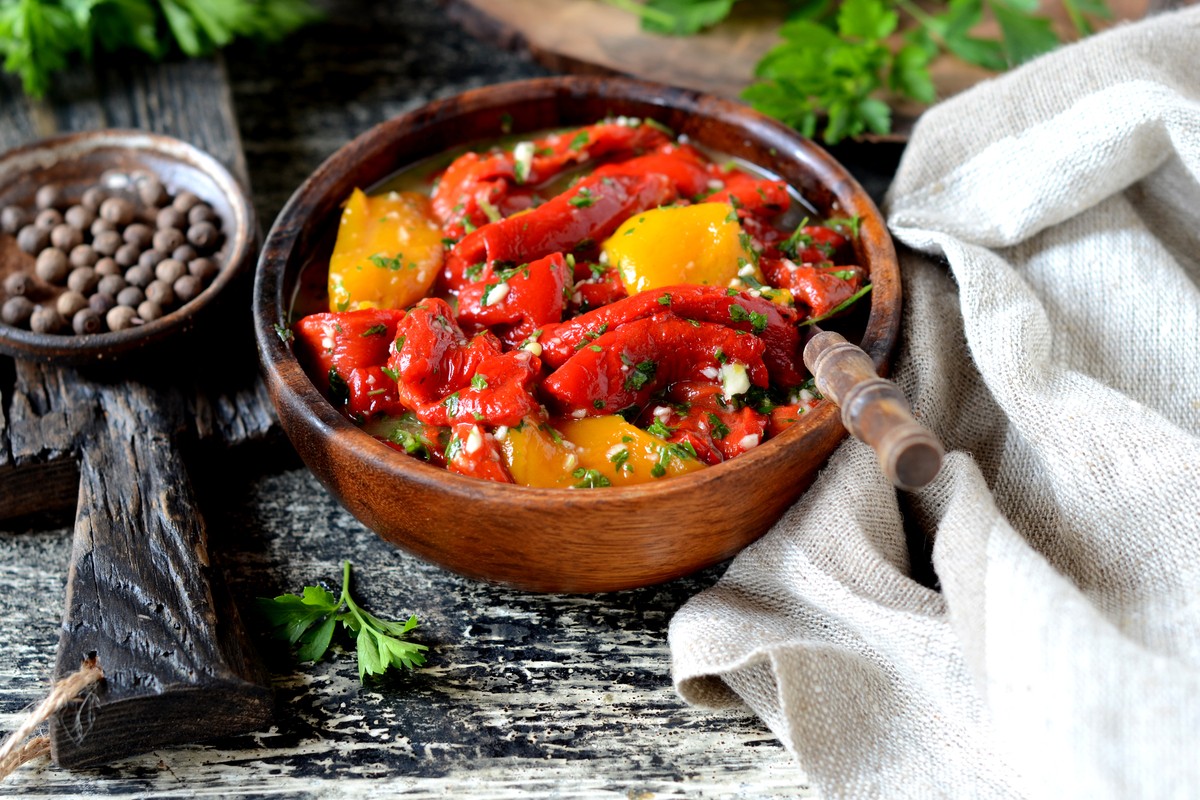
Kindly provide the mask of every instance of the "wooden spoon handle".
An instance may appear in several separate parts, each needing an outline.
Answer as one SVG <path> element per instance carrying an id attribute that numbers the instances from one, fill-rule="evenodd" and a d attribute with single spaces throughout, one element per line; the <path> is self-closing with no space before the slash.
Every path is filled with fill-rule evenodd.
<path id="1" fill-rule="evenodd" d="M 840 406 L 842 422 L 850 433 L 875 449 L 884 475 L 898 488 L 909 490 L 919 489 L 932 481 L 939 471 L 944 453 L 941 443 L 933 433 L 916 421 L 902 392 L 893 382 L 877 375 L 874 364 L 866 353 L 836 332 L 822 331 L 813 336 L 805 346 L 803 356 L 805 364 L 814 376 L 818 390 L 827 398 Z"/>
<path id="2" fill-rule="evenodd" d="M 178 415 L 143 385 L 97 387 L 102 413 L 83 439 L 79 501 L 55 679 L 74 673 L 85 658 L 95 657 L 106 678 L 82 704 L 69 706 L 51 720 L 51 752 L 58 766 L 83 768 L 159 747 L 245 732 L 262 726 L 270 717 L 273 699 L 228 595 L 208 560 L 207 534 L 186 471 L 171 439 Z"/>

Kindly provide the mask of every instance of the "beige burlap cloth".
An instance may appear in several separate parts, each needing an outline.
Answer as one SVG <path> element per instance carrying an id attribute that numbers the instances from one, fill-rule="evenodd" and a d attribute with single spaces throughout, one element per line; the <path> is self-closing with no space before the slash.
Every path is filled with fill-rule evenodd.
<path id="1" fill-rule="evenodd" d="M 903 252 L 905 323 L 893 375 L 950 453 L 939 479 L 921 492 L 899 496 L 881 477 L 870 449 L 855 441 L 844 443 L 807 493 L 767 536 L 738 556 L 719 583 L 683 606 L 669 631 L 676 687 L 688 702 L 713 706 L 743 702 L 768 723 L 824 797 L 835 798 L 1176 798 L 1200 797 L 1200 7 L 1120 27 L 1049 55 L 930 110 L 916 128 L 889 196 L 887 220 Z M 940 592 L 913 581 L 904 528 L 930 541 Z"/>

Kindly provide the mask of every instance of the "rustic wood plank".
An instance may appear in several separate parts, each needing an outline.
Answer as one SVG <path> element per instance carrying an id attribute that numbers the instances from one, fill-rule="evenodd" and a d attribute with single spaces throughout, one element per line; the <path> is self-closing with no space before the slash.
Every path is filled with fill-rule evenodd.
<path id="1" fill-rule="evenodd" d="M 224 598 L 214 599 L 206 529 L 174 442 L 183 425 L 183 399 L 138 383 L 129 382 L 97 389 L 100 417 L 83 435 L 80 492 L 63 627 L 55 673 L 58 680 L 76 671 L 86 658 L 96 657 L 106 680 L 86 704 L 87 726 L 79 727 L 80 708 L 69 707 L 55 717 L 50 731 L 53 757 L 60 766 L 79 767 L 110 761 L 149 749 L 251 730 L 267 721 L 272 703 L 261 668 L 248 656 L 249 644 L 233 606 L 224 606 L 225 618 L 217 617 Z"/>

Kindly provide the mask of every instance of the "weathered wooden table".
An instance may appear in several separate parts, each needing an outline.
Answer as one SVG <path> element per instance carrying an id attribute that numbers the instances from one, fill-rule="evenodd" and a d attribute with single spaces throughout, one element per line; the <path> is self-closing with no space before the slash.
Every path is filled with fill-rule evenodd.
<path id="1" fill-rule="evenodd" d="M 717 579 L 720 568 L 659 587 L 595 596 L 534 595 L 464 580 L 413 559 L 382 542 L 338 506 L 302 466 L 272 425 L 260 383 L 236 375 L 220 386 L 199 389 L 201 423 L 185 452 L 199 507 L 208 522 L 211 552 L 244 612 L 255 598 L 338 577 L 343 558 L 355 564 L 355 592 L 369 607 L 393 618 L 417 612 L 422 622 L 417 639 L 430 647 L 427 668 L 360 688 L 352 653 L 297 669 L 247 613 L 251 634 L 271 672 L 277 707 L 273 724 L 255 733 L 150 753 L 89 771 L 58 770 L 43 762 L 23 768 L 1 787 L 11 796 L 359 796 L 368 790 L 408 796 L 723 797 L 812 796 L 802 772 L 760 721 L 743 711 L 709 712 L 686 707 L 672 691 L 666 635 L 669 618 L 684 601 Z M 57 130 L 113 125 L 151 128 L 190 139 L 249 177 L 264 228 L 297 185 L 332 151 L 370 126 L 429 100 L 482 84 L 543 74 L 541 68 L 473 40 L 446 20 L 434 0 L 379 5 L 363 1 L 332 4 L 327 21 L 271 48 L 240 44 L 219 61 L 151 67 L 114 64 L 69 78 L 45 104 L 29 108 L 10 82 L 0 93 L 0 141 L 5 147 Z M 0 358 L 0 517 L 0 685 L 0 730 L 9 731 L 48 688 L 59 634 L 70 549 L 74 471 L 68 440 L 29 442 L 29 436 L 62 436 L 65 423 L 40 408 L 54 383 L 42 373 Z M 22 506 L 33 486 L 65 498 L 49 511 Z M 862 174 L 882 190 L 894 152 Z M 42 459 L 59 452 L 42 471 L 16 470 L 14 462 Z M 230 139 L 223 113 L 236 120 L 242 140 Z M 37 425 L 21 427 L 22 409 L 36 411 Z"/>

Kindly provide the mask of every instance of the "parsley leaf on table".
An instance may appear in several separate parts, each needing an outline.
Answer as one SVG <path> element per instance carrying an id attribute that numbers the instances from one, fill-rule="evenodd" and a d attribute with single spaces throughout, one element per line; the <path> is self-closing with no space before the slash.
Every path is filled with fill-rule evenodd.
<path id="1" fill-rule="evenodd" d="M 320 17 L 308 0 L 0 0 L 0 52 L 4 57 L 4 70 L 20 75 L 26 94 L 40 98 L 49 88 L 53 74 L 67 68 L 75 56 L 90 62 L 97 48 L 109 52 L 129 49 L 138 50 L 156 59 L 166 54 L 172 40 L 187 56 L 205 55 L 241 36 L 274 41 Z"/>
<path id="2" fill-rule="evenodd" d="M 782 42 L 762 56 L 755 70 L 757 81 L 742 94 L 754 107 L 793 126 L 806 136 L 813 137 L 823 121 L 822 137 L 829 143 L 868 132 L 883 135 L 891 130 L 891 111 L 879 96 L 884 89 L 929 104 L 937 98 L 928 65 L 943 52 L 995 72 L 1016 66 L 1056 47 L 1059 41 L 1047 18 L 1037 15 L 1039 0 L 805 0 L 791 0 L 789 15 L 779 30 Z M 738 0 L 604 0 L 639 15 L 644 31 L 673 35 L 692 35 L 727 19 Z M 1060 0 L 1078 35 L 1091 34 L 1097 20 L 1111 17 L 1104 0 Z M 991 39 L 970 35 L 987 14 L 999 25 L 1000 37 Z"/>
<path id="3" fill-rule="evenodd" d="M 275 635 L 298 647 L 295 655 L 299 661 L 317 661 L 330 649 L 338 624 L 355 639 L 360 681 L 365 681 L 365 676 L 382 674 L 391 667 L 412 669 L 425 663 L 426 646 L 406 641 L 402 637 L 418 626 L 417 616 L 412 615 L 404 622 L 385 621 L 371 614 L 355 602 L 349 592 L 350 561 L 344 563 L 341 595 L 336 597 L 323 587 L 306 586 L 301 595 L 284 594 L 274 598 L 258 598 L 258 609 L 272 626 Z"/>

